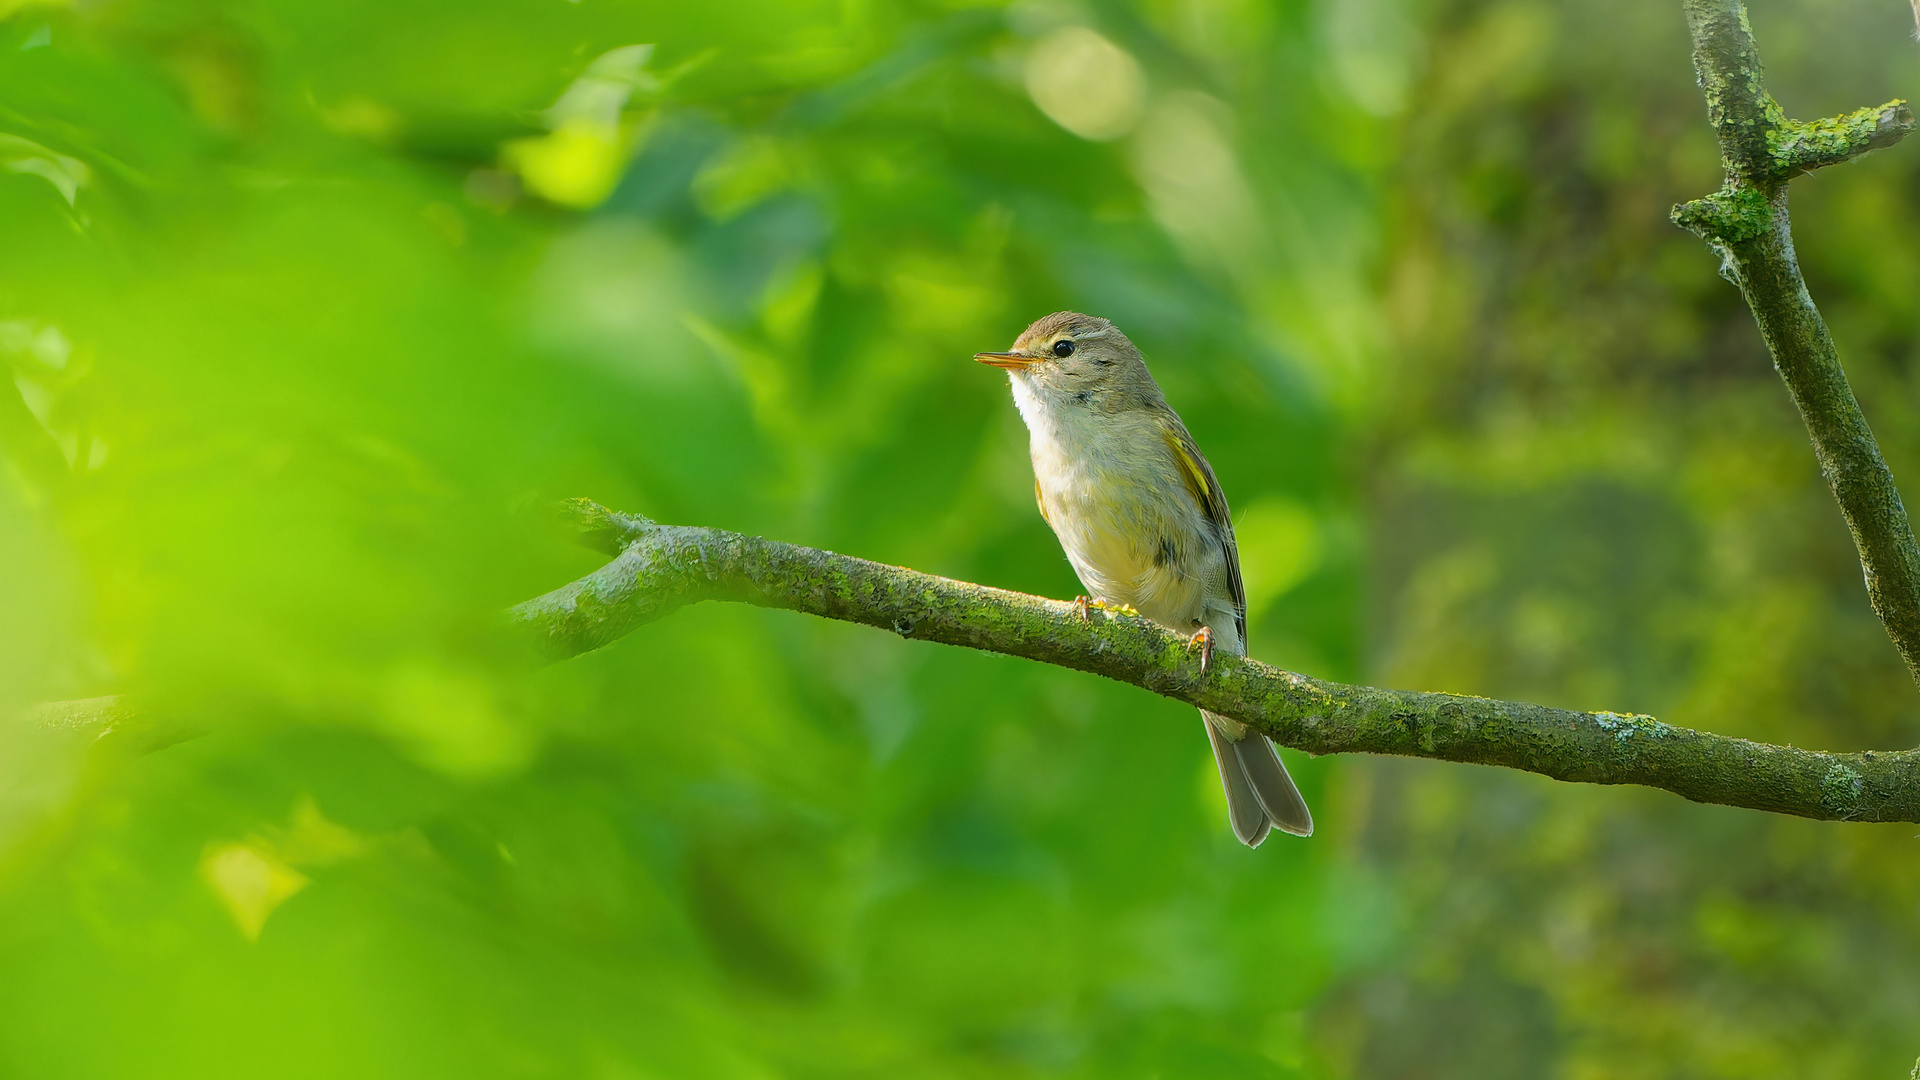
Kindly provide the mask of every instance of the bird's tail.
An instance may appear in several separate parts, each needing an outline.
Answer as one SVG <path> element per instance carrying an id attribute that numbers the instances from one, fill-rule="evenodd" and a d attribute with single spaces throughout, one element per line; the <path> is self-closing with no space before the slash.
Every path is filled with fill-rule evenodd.
<path id="1" fill-rule="evenodd" d="M 1261 844 L 1271 827 L 1298 836 L 1311 836 L 1313 829 L 1311 812 L 1268 739 L 1235 720 L 1202 710 L 1202 714 L 1225 791 L 1232 828 L 1237 838 L 1251 848 Z"/>

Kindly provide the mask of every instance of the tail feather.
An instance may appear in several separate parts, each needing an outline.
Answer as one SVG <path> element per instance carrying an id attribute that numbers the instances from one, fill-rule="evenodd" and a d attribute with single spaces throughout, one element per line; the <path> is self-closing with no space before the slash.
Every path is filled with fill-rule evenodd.
<path id="1" fill-rule="evenodd" d="M 1301 794 L 1285 768 L 1271 742 L 1263 735 L 1251 734 L 1236 745 L 1242 766 L 1257 797 L 1275 827 L 1289 834 L 1302 837 L 1311 836 L 1313 831 L 1312 816 Z"/>
<path id="2" fill-rule="evenodd" d="M 1248 847 L 1257 847 L 1265 838 L 1269 830 L 1269 816 L 1251 784 L 1241 763 L 1237 744 L 1231 741 L 1219 727 L 1209 719 L 1205 725 L 1210 739 L 1226 796 L 1231 826 L 1236 837 Z"/>
<path id="3" fill-rule="evenodd" d="M 1228 803 L 1230 820 L 1237 839 L 1251 848 L 1259 845 L 1271 826 L 1296 836 L 1311 836 L 1313 829 L 1312 817 L 1303 799 L 1269 740 L 1232 720 L 1202 712 Z M 1234 727 L 1245 733 L 1236 741 L 1227 732 Z"/>

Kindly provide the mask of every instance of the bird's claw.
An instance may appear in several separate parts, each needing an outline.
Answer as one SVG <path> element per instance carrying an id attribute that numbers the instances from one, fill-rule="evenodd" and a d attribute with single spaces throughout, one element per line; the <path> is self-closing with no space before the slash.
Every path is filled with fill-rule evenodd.
<path id="1" fill-rule="evenodd" d="M 1076 614 L 1084 622 L 1090 622 L 1092 609 L 1097 609 L 1108 613 L 1129 616 L 1138 616 L 1138 611 L 1130 604 L 1115 605 L 1094 599 L 1086 595 L 1078 595 L 1073 602 Z"/>
<path id="2" fill-rule="evenodd" d="M 1196 647 L 1200 653 L 1200 672 L 1202 676 L 1206 674 L 1211 664 L 1215 647 L 1212 631 L 1207 627 L 1203 626 L 1195 632 L 1189 640 L 1188 651 L 1192 652 Z"/>

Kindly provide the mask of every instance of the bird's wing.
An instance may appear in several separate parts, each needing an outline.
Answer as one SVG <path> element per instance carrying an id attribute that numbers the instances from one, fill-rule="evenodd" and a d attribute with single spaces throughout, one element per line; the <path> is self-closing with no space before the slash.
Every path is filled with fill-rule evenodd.
<path id="1" fill-rule="evenodd" d="M 1189 491 L 1209 521 L 1215 525 L 1223 546 L 1229 594 L 1235 610 L 1237 629 L 1243 648 L 1246 642 L 1246 597 L 1239 564 L 1230 511 L 1223 491 L 1208 462 L 1183 424 L 1168 410 L 1162 429 L 1163 435 Z"/>

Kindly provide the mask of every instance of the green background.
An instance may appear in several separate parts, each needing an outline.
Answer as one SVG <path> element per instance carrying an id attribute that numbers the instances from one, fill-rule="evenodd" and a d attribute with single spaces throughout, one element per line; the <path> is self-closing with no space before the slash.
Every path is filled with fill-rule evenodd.
<path id="1" fill-rule="evenodd" d="M 1233 498 L 1248 571 L 1253 655 L 1323 677 L 1645 713 L 1724 733 L 1837 750 L 1913 743 L 1916 692 L 1869 610 L 1847 536 L 1740 298 L 1666 210 L 1719 182 L 1677 3 L 1501 0 L 1026 0 L 1011 8 L 890 0 L 13 3 L 0 4 L 0 560 L 0 1075 L 27 1077 L 1771 1077 L 1903 1076 L 1920 1049 L 1920 852 L 1912 827 L 1811 823 L 1463 765 L 1289 755 L 1321 831 L 1238 847 L 1192 709 L 1086 676 L 789 615 L 721 605 L 686 610 L 590 657 L 532 670 L 494 645 L 497 612 L 595 566 L 552 522 L 552 501 L 579 494 L 670 522 L 728 527 L 1058 598 L 1080 590 L 1032 502 L 1023 433 L 1000 374 L 968 361 L 1061 307 L 1110 315 L 1139 342 Z M 1905 146 L 1796 184 L 1799 253 L 1897 477 L 1920 483 L 1920 151 Z M 1913 92 L 1918 55 L 1904 4 L 1767 0 L 1752 13 L 1775 93 L 1793 116 L 1827 115 Z M 111 693 L 141 710 L 105 735 L 46 727 L 22 709 Z"/>

